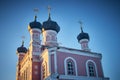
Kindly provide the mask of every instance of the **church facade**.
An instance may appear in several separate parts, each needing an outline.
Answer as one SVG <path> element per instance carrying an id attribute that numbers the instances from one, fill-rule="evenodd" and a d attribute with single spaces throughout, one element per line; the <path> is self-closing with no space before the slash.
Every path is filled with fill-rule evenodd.
<path id="1" fill-rule="evenodd" d="M 81 31 L 77 37 L 78 42 L 81 44 L 81 50 L 77 49 L 70 48 L 59 46 L 58 42 L 57 41 L 57 34 L 59 33 L 60 29 L 59 24 L 58 26 L 57 22 L 53 21 L 50 16 L 50 13 L 47 21 L 43 22 L 43 24 L 37 21 L 37 16 L 35 16 L 35 20 L 34 21 L 29 23 L 28 29 L 30 33 L 30 43 L 28 49 L 25 47 L 24 46 L 24 41 L 21 46 L 17 48 L 18 61 L 17 65 L 16 76 L 16 80 L 109 80 L 109 78 L 105 77 L 104 78 L 104 74 L 101 61 L 102 59 L 102 54 L 93 52 L 91 52 L 88 46 L 88 43 L 90 39 L 89 36 L 89 34 L 84 32 L 81 26 Z M 42 35 L 42 38 L 43 44 L 41 44 L 41 39 L 40 35 Z"/>

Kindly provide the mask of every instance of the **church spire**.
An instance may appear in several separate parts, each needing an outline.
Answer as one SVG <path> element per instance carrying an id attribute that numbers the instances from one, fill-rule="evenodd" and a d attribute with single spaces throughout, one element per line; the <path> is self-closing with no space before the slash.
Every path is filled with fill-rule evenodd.
<path id="1" fill-rule="evenodd" d="M 58 46 L 57 38 L 57 34 L 60 30 L 60 28 L 58 24 L 56 24 L 58 23 L 52 20 L 51 19 L 50 12 L 51 8 L 52 7 L 48 6 L 48 20 L 43 22 L 43 26 L 42 24 L 43 28 L 42 26 L 43 33 L 42 31 L 43 37 L 43 44 L 47 46 Z"/>
<path id="2" fill-rule="evenodd" d="M 38 21 L 37 22 L 37 17 L 38 9 L 36 8 L 35 7 L 34 12 L 35 14 L 34 21 L 30 22 L 28 28 L 28 29 L 30 33 L 30 38 L 31 36 L 30 41 L 29 49 L 31 50 L 31 55 L 32 53 L 31 57 L 33 57 L 33 55 L 38 55 L 38 53 L 42 52 L 38 49 L 41 49 L 41 42 L 40 37 L 42 28 L 42 24 Z M 33 53 L 35 54 L 32 54 Z"/>
<path id="3" fill-rule="evenodd" d="M 37 20 L 38 9 L 36 7 L 34 10 L 35 17 L 34 15 L 34 21 L 30 22 L 28 28 L 29 31 L 34 28 L 39 29 L 41 30 L 42 28 L 42 24 L 39 22 Z"/>
<path id="4" fill-rule="evenodd" d="M 88 48 L 89 37 L 88 33 L 83 32 L 83 30 L 82 26 L 83 28 L 82 23 L 83 22 L 79 21 L 81 30 L 81 34 L 80 32 L 79 35 L 77 37 L 78 41 L 81 45 L 81 49 L 86 51 L 90 51 L 89 46 Z"/>

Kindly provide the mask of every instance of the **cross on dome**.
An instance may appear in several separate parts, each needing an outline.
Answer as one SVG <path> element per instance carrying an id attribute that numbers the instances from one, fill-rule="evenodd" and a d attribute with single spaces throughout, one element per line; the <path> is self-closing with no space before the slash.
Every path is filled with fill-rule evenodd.
<path id="1" fill-rule="evenodd" d="M 82 34 L 83 32 L 83 25 L 82 21 L 79 21 L 80 26 L 81 30 Z"/>
<path id="2" fill-rule="evenodd" d="M 36 22 L 38 11 L 39 13 L 39 9 L 38 8 L 34 8 L 35 17 L 34 18 Z"/>
<path id="3" fill-rule="evenodd" d="M 51 20 L 50 15 L 51 8 L 52 7 L 48 6 L 48 18 L 49 16 L 48 20 Z"/>
<path id="4" fill-rule="evenodd" d="M 20 37 L 22 38 L 22 46 L 24 46 L 24 42 L 25 36 Z"/>

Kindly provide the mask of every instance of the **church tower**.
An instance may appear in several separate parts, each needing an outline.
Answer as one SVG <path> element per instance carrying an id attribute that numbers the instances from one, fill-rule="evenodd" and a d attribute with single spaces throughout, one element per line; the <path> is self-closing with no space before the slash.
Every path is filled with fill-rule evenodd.
<path id="1" fill-rule="evenodd" d="M 39 56 L 41 53 L 41 43 L 40 36 L 42 27 L 41 23 L 37 21 L 37 17 L 36 15 L 34 21 L 29 23 L 28 29 L 30 33 L 30 40 L 29 51 L 28 51 L 31 61 L 30 68 L 31 66 L 30 70 L 31 68 L 31 79 L 28 80 L 40 80 L 40 76 L 37 75 L 40 75 L 40 68 L 39 70 L 40 65 L 40 61 Z"/>
<path id="2" fill-rule="evenodd" d="M 18 57 L 17 69 L 16 74 L 16 80 L 21 80 L 20 74 L 21 72 L 20 73 L 21 68 L 20 64 L 23 58 L 27 52 L 27 48 L 25 47 L 24 46 L 24 41 L 22 41 L 22 45 L 21 46 L 17 48 L 17 52 L 15 53 L 19 56 Z"/>
<path id="3" fill-rule="evenodd" d="M 31 36 L 30 40 L 31 38 L 30 43 L 29 49 L 32 50 L 29 52 L 32 52 L 32 55 L 40 55 L 38 54 L 42 51 L 40 51 L 41 43 L 40 37 L 42 26 L 40 22 L 37 22 L 37 16 L 35 16 L 35 20 L 29 24 L 28 29 L 30 33 L 30 38 Z"/>
<path id="4" fill-rule="evenodd" d="M 85 51 L 90 51 L 88 44 L 88 43 L 90 39 L 88 33 L 85 33 L 83 30 L 82 26 L 82 22 L 80 22 L 81 32 L 77 37 L 78 41 L 81 45 L 81 49 Z"/>
<path id="5" fill-rule="evenodd" d="M 37 21 L 37 17 L 36 15 L 34 21 L 30 22 L 28 28 L 28 29 L 30 33 L 30 44 L 28 49 L 27 50 L 24 46 L 24 42 L 23 41 L 22 46 L 17 49 L 18 59 L 17 69 L 16 80 L 40 80 L 40 60 L 39 56 L 41 53 L 41 43 L 40 36 L 42 27 L 41 23 Z"/>
<path id="6" fill-rule="evenodd" d="M 43 43 L 45 46 L 49 46 L 53 47 L 54 46 L 58 46 L 57 38 L 57 34 L 60 30 L 60 28 L 56 22 L 51 20 L 50 11 L 50 7 L 48 7 L 48 20 L 44 22 L 43 23 L 42 31 L 43 37 Z"/>
<path id="7" fill-rule="evenodd" d="M 41 55 L 40 54 L 41 62 L 41 80 L 57 80 L 52 77 L 54 73 L 54 76 L 56 76 L 57 72 L 57 66 L 55 66 L 57 62 L 58 61 L 53 61 L 55 62 L 54 65 L 52 60 L 51 62 L 52 58 L 52 55 L 56 56 L 53 58 L 57 60 L 56 57 L 57 59 L 56 55 L 57 53 L 57 49 L 59 45 L 58 44 L 57 39 L 57 35 L 60 30 L 60 28 L 58 24 L 56 23 L 58 22 L 56 22 L 51 19 L 50 12 L 50 7 L 48 7 L 48 12 L 49 10 L 48 16 L 48 20 L 43 22 L 42 28 L 43 42 L 44 49 Z M 52 65 L 54 66 L 55 72 L 52 71 L 53 68 Z"/>

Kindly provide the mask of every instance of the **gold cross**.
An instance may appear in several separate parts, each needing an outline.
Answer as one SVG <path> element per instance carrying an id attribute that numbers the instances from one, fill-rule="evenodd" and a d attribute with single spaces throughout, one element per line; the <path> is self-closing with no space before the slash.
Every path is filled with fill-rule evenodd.
<path id="1" fill-rule="evenodd" d="M 22 45 L 23 47 L 24 43 L 25 36 L 20 37 L 22 38 Z"/>
<path id="2" fill-rule="evenodd" d="M 38 11 L 39 13 L 39 9 L 38 8 L 34 8 L 35 18 L 34 18 L 36 22 Z"/>

